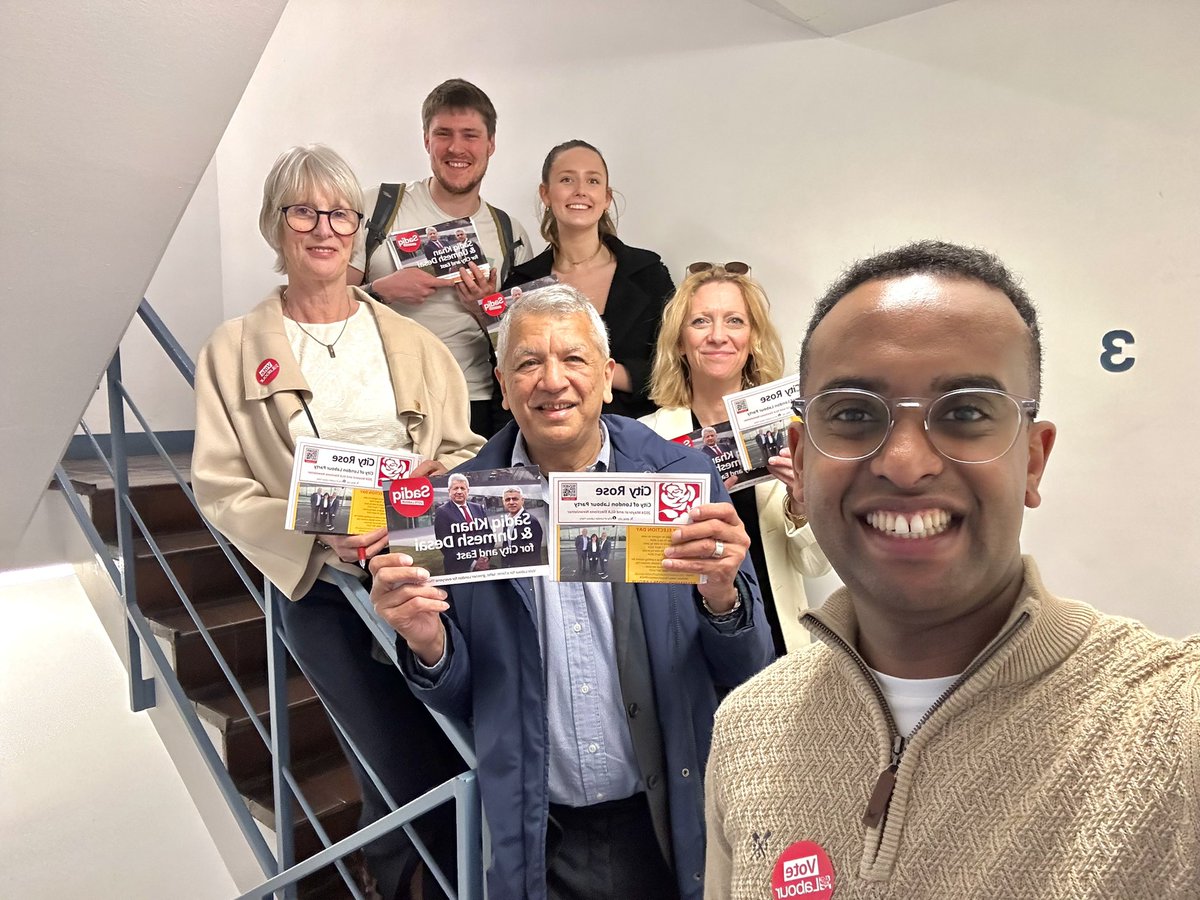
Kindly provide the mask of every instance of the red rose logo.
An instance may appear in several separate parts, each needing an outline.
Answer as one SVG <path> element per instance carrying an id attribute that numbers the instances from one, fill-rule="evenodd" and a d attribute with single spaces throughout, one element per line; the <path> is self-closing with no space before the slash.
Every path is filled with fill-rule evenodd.
<path id="1" fill-rule="evenodd" d="M 494 318 L 500 317 L 505 311 L 507 307 L 504 295 L 500 293 L 496 293 L 481 299 L 480 303 L 483 310 L 486 314 Z"/>
<path id="2" fill-rule="evenodd" d="M 433 488 L 428 478 L 421 477 L 409 479 L 395 480 L 385 487 L 386 496 L 393 509 L 402 516 L 415 517 L 427 512 L 431 508 L 433 497 Z"/>
<path id="3" fill-rule="evenodd" d="M 409 253 L 418 251 L 421 241 L 419 232 L 413 231 L 395 235 L 393 239 L 397 247 L 400 251 Z"/>
<path id="4" fill-rule="evenodd" d="M 699 483 L 687 483 L 674 482 L 660 485 L 658 495 L 658 523 L 676 523 L 699 499 L 701 488 Z"/>
<path id="5" fill-rule="evenodd" d="M 405 478 L 414 468 L 412 459 L 405 457 L 396 457 L 380 456 L 377 484 L 382 486 L 385 481 Z"/>

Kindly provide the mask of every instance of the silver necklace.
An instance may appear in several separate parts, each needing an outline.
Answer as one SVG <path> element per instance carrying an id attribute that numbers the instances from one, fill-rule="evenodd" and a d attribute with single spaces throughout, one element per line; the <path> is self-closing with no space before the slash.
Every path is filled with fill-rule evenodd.
<path id="1" fill-rule="evenodd" d="M 344 334 L 347 326 L 352 309 L 349 309 L 349 299 L 348 301 L 348 316 L 343 321 L 342 327 L 334 341 L 329 343 L 320 340 L 305 328 L 303 324 L 290 315 L 288 316 L 301 330 L 308 337 L 325 348 L 331 358 L 336 358 L 334 347 Z M 281 293 L 281 300 L 286 312 L 286 286 Z"/>

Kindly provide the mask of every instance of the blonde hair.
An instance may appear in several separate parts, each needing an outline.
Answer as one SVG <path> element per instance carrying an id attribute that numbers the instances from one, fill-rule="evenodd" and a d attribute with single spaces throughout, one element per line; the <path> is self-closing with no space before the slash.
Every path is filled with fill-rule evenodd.
<path id="1" fill-rule="evenodd" d="M 276 159 L 265 181 L 259 219 L 260 232 L 276 254 L 275 271 L 286 274 L 286 264 L 282 251 L 282 230 L 285 226 L 282 207 L 297 203 L 311 202 L 312 194 L 319 191 L 362 214 L 364 202 L 360 184 L 347 162 L 332 149 L 322 143 L 290 147 Z M 358 251 L 365 240 L 365 222 L 354 235 L 354 250 Z"/>
<path id="2" fill-rule="evenodd" d="M 759 283 L 748 275 L 729 273 L 721 265 L 687 276 L 664 309 L 651 376 L 650 401 L 663 408 L 690 407 L 692 402 L 690 368 L 681 346 L 683 330 L 692 300 L 699 289 L 705 285 L 715 283 L 728 283 L 737 287 L 745 303 L 751 327 L 751 335 L 748 358 L 742 373 L 742 387 L 746 389 L 782 378 L 784 361 L 781 337 L 770 318 L 770 303 Z"/>
<path id="3" fill-rule="evenodd" d="M 608 192 L 611 196 L 607 164 L 599 150 L 588 142 L 578 139 L 573 139 L 560 144 L 550 150 L 544 161 L 541 174 L 541 184 L 548 187 L 550 174 L 554 161 L 564 152 L 571 149 L 581 148 L 590 150 L 598 156 L 603 168 Z M 540 223 L 540 232 L 543 238 L 557 251 L 560 247 L 557 222 L 550 208 L 546 206 L 542 213 Z M 616 223 L 607 208 L 598 222 L 598 232 L 601 239 L 607 236 L 616 236 Z"/>

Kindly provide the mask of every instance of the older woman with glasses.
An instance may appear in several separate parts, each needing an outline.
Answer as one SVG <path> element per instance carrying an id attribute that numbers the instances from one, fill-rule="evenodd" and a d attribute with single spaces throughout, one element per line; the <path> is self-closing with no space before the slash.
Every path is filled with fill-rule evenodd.
<path id="1" fill-rule="evenodd" d="M 750 275 L 745 263 L 694 263 L 678 291 L 665 306 L 651 380 L 651 398 L 661 409 L 640 419 L 668 440 L 727 421 L 724 395 L 782 378 L 783 354 L 781 339 L 769 316 L 769 304 L 761 287 Z M 790 488 L 794 478 L 787 448 L 767 463 L 775 479 L 732 493 L 734 506 L 750 537 L 750 555 L 757 574 L 778 655 L 807 643 L 807 634 L 798 622 L 806 606 L 803 575 L 820 576 L 830 569 L 804 516 L 792 507 Z"/>
<path id="2" fill-rule="evenodd" d="M 358 181 L 343 159 L 325 146 L 292 147 L 278 158 L 266 180 L 258 225 L 287 280 L 247 314 L 220 325 L 199 356 L 195 381 L 197 417 L 192 473 L 194 489 L 204 514 L 277 588 L 277 612 L 287 641 L 301 668 L 333 716 L 400 805 L 457 773 L 457 754 L 393 665 L 372 659 L 373 636 L 338 588 L 322 572 L 329 565 L 365 578 L 359 559 L 380 552 L 387 544 L 386 528 L 358 536 L 314 535 L 283 529 L 296 439 L 307 436 L 394 448 L 425 457 L 417 474 L 439 473 L 473 457 L 483 442 L 469 430 L 467 392 L 463 375 L 451 354 L 431 333 L 346 284 L 346 271 L 356 240 L 361 240 L 362 196 Z M 385 896 L 405 896 L 415 858 L 406 838 L 367 848 L 368 860 Z M 363 824 L 388 811 L 380 795 L 355 764 L 364 796 Z"/>
<path id="3" fill-rule="evenodd" d="M 610 209 L 613 197 L 606 162 L 595 147 L 583 140 L 570 140 L 551 149 L 543 163 L 539 196 L 545 208 L 540 232 L 550 245 L 542 254 L 515 267 L 504 283 L 506 288 L 551 275 L 581 291 L 596 308 L 609 331 L 612 357 L 617 363 L 613 379 L 613 400 L 605 404 L 604 412 L 636 417 L 653 410 L 648 394 L 655 342 L 663 306 L 675 287 L 658 253 L 628 246 L 618 239 Z"/>

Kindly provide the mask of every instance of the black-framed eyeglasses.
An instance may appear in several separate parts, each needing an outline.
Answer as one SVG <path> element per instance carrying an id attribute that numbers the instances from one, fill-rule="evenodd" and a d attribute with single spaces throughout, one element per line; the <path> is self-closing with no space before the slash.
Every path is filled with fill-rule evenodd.
<path id="1" fill-rule="evenodd" d="M 896 410 L 901 409 L 924 410 L 924 429 L 929 442 L 939 454 L 952 461 L 969 464 L 988 463 L 1005 455 L 1014 444 L 1026 418 L 1032 420 L 1037 414 L 1037 401 L 996 389 L 968 388 L 950 391 L 935 398 L 887 398 L 870 391 L 848 388 L 826 390 L 793 402 L 793 409 L 802 421 L 807 436 L 817 450 L 830 458 L 847 461 L 866 459 L 882 449 L 895 424 Z"/>
<path id="2" fill-rule="evenodd" d="M 739 261 L 730 261 L 722 264 L 704 261 L 692 262 L 686 269 L 688 275 L 698 274 L 719 268 L 732 275 L 748 275 L 751 270 L 749 264 Z"/>
<path id="3" fill-rule="evenodd" d="M 289 227 L 299 233 L 307 233 L 313 231 L 317 226 L 320 216 L 326 216 L 331 230 L 336 234 L 346 237 L 357 232 L 364 217 L 362 213 L 352 209 L 340 208 L 332 210 L 321 210 L 302 204 L 294 204 L 280 208 Z"/>

